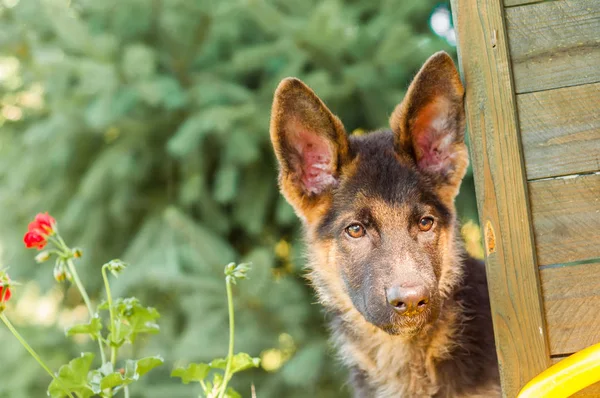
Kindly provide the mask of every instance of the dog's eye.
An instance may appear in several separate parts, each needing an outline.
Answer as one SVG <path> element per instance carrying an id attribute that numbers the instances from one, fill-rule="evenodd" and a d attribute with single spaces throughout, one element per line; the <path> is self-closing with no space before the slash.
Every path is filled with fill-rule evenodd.
<path id="1" fill-rule="evenodd" d="M 345 230 L 348 235 L 353 238 L 359 238 L 363 237 L 366 233 L 365 229 L 361 224 L 355 223 L 350 225 Z"/>
<path id="2" fill-rule="evenodd" d="M 427 216 L 426 217 L 422 217 L 419 221 L 419 227 L 421 231 L 425 232 L 429 231 L 433 227 L 434 221 L 435 220 L 431 217 Z"/>

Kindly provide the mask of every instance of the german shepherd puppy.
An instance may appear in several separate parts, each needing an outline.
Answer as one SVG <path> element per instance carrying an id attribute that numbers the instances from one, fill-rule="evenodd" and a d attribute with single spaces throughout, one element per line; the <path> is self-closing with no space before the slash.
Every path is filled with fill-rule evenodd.
<path id="1" fill-rule="evenodd" d="M 271 139 L 280 168 L 279 184 L 282 192 L 304 223 L 310 262 L 310 279 L 316 290 L 320 301 L 331 315 L 331 332 L 341 358 L 351 371 L 351 381 L 356 397 L 497 397 L 501 394 L 484 265 L 468 257 L 459 236 L 454 201 L 468 165 L 468 155 L 464 140 L 463 87 L 452 59 L 441 51 L 430 58 L 415 77 L 402 103 L 397 106 L 390 118 L 390 130 L 348 137 L 341 122 L 310 89 L 298 79 L 288 78 L 282 81 L 275 92 L 270 127 Z"/>

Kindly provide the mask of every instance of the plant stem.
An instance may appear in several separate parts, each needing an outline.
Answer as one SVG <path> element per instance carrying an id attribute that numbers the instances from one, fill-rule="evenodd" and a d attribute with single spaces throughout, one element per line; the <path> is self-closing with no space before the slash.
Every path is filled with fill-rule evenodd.
<path id="1" fill-rule="evenodd" d="M 112 337 L 115 338 L 116 329 L 116 325 L 113 304 L 110 286 L 108 280 L 106 269 L 106 265 L 102 267 L 102 275 L 104 282 L 107 298 L 109 308 L 111 329 Z M 116 354 L 117 352 L 116 347 L 111 344 L 111 362 L 114 366 L 116 363 Z M 113 343 L 110 340 L 109 343 Z"/>
<path id="2" fill-rule="evenodd" d="M 90 321 L 95 315 L 88 295 L 78 275 L 75 267 L 71 258 L 66 259 L 67 266 L 80 293 L 85 303 L 89 313 L 90 317 Z M 98 339 L 98 343 L 102 362 L 102 364 L 106 363 L 106 359 L 102 344 L 101 339 Z"/>
<path id="3" fill-rule="evenodd" d="M 208 392 L 207 387 L 204 381 L 205 380 L 200 380 L 200 383 L 202 388 L 205 395 L 208 395 Z"/>
<path id="4" fill-rule="evenodd" d="M 59 240 L 56 236 L 48 236 L 47 240 L 53 243 L 54 243 L 57 249 L 57 250 L 50 252 L 54 252 L 61 258 L 67 258 L 71 255 L 70 250 L 66 245 L 62 239 Z"/>
<path id="5" fill-rule="evenodd" d="M 74 265 L 72 259 L 67 259 L 66 261 L 70 272 L 76 285 L 79 290 L 82 297 L 90 314 L 90 318 L 94 318 L 94 312 L 88 295 L 80 279 L 79 278 Z"/>
<path id="6" fill-rule="evenodd" d="M 47 366 L 42 360 L 39 356 L 17 331 L 9 320 L 5 314 L 0 314 L 0 317 L 10 331 L 30 354 L 40 365 L 64 390 L 71 398 L 74 398 L 72 394 L 68 388 L 63 384 Z"/>
<path id="7" fill-rule="evenodd" d="M 227 387 L 228 382 L 231 377 L 231 368 L 233 359 L 234 347 L 234 306 L 232 294 L 232 289 L 230 279 L 232 278 L 226 277 L 226 285 L 228 305 L 229 319 L 229 348 L 226 367 L 222 385 L 220 391 L 218 398 L 224 398 Z"/>
<path id="8" fill-rule="evenodd" d="M 129 392 L 128 387 L 126 384 L 124 387 L 124 398 L 129 398 Z"/>

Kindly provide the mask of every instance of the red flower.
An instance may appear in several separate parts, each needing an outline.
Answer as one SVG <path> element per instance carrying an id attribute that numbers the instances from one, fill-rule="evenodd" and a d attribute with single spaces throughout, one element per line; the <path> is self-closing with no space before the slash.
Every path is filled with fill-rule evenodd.
<path id="1" fill-rule="evenodd" d="M 40 233 L 47 235 L 52 235 L 54 232 L 54 227 L 56 223 L 55 219 L 47 213 L 38 213 L 35 218 L 33 222 L 29 224 L 29 231 L 35 230 L 39 230 Z"/>
<path id="2" fill-rule="evenodd" d="M 2 281 L 0 281 L 0 306 L 11 298 L 11 291 L 8 285 L 8 280 L 6 283 Z"/>
<path id="3" fill-rule="evenodd" d="M 24 237 L 24 242 L 27 248 L 32 248 L 36 247 L 39 251 L 40 250 L 45 247 L 47 242 L 46 237 L 35 230 L 26 233 Z"/>
<path id="4" fill-rule="evenodd" d="M 33 222 L 29 223 L 28 230 L 24 237 L 24 242 L 27 248 L 36 248 L 40 250 L 45 247 L 47 240 L 47 236 L 55 234 L 55 226 L 56 222 L 55 219 L 46 212 L 37 214 Z"/>

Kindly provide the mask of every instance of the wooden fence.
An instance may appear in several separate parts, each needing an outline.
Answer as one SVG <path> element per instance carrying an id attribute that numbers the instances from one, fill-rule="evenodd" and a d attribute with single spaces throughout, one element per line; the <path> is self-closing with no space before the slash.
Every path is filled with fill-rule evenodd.
<path id="1" fill-rule="evenodd" d="M 454 23 L 457 30 L 459 62 L 466 88 L 466 110 L 479 211 L 484 237 L 486 260 L 496 339 L 504 396 L 514 398 L 524 384 L 540 372 L 565 356 L 600 341 L 600 0 L 452 0 Z M 577 397 L 600 397 L 600 385 L 594 385 L 579 393 Z"/>

